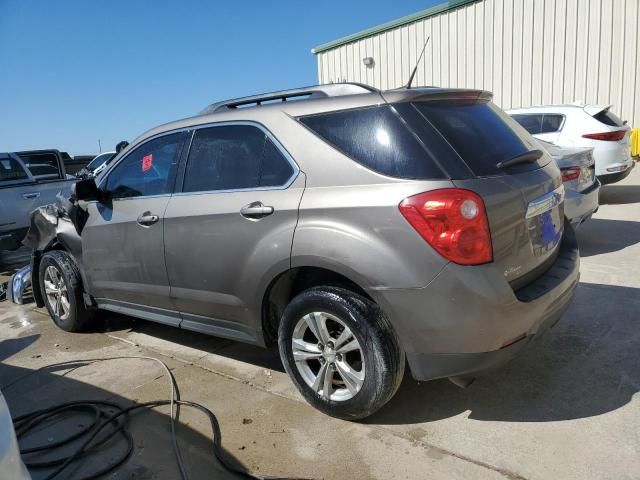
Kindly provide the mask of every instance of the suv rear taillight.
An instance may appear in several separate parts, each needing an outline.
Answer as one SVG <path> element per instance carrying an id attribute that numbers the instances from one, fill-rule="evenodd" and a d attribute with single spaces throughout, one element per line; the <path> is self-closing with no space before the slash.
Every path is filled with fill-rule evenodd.
<path id="1" fill-rule="evenodd" d="M 570 167 L 566 167 L 560 168 L 562 176 L 562 181 L 567 182 L 579 178 L 582 169 L 578 166 L 572 166 Z"/>
<path id="2" fill-rule="evenodd" d="M 598 140 L 609 141 L 619 141 L 623 139 L 626 134 L 626 130 L 617 130 L 619 131 L 614 131 L 598 133 L 586 134 L 582 135 L 583 138 Z"/>
<path id="3" fill-rule="evenodd" d="M 464 265 L 476 265 L 491 262 L 493 258 L 491 237 L 484 203 L 481 197 L 468 190 L 452 188 L 431 191 L 411 196 L 403 200 L 399 205 L 399 209 L 402 214 L 419 234 L 439 253 L 448 260 Z"/>

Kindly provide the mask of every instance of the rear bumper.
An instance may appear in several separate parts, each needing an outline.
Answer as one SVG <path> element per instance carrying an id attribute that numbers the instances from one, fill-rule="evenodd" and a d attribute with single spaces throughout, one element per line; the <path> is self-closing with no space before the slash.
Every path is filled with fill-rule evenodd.
<path id="1" fill-rule="evenodd" d="M 635 164 L 633 160 L 629 160 L 629 163 L 621 164 L 622 165 L 629 165 L 626 169 L 617 172 L 598 175 L 598 179 L 599 179 L 602 185 L 612 184 L 622 180 L 628 176 L 634 168 Z M 608 167 L 613 169 L 613 166 Z"/>
<path id="2" fill-rule="evenodd" d="M 599 206 L 599 194 L 601 185 L 598 179 L 595 179 L 593 185 L 587 189 L 581 192 L 574 190 L 566 189 L 565 194 L 565 215 L 573 226 L 575 227 L 589 219 Z"/>
<path id="3" fill-rule="evenodd" d="M 471 375 L 496 366 L 509 360 L 532 340 L 557 322 L 569 306 L 579 278 L 579 251 L 573 228 L 567 226 L 557 259 L 550 269 L 535 281 L 515 293 L 494 264 L 466 267 L 449 263 L 428 286 L 421 289 L 374 291 L 370 292 L 387 313 L 397 333 L 408 360 L 413 376 L 418 380 L 427 380 L 444 377 Z"/>

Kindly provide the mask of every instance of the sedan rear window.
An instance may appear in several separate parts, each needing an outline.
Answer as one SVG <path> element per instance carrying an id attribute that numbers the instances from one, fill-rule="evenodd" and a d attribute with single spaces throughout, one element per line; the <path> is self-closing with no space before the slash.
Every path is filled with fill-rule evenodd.
<path id="1" fill-rule="evenodd" d="M 388 106 L 381 106 L 318 114 L 299 118 L 301 122 L 334 147 L 357 162 L 373 171 L 392 177 L 412 179 L 427 179 L 444 178 L 443 173 L 396 113 Z"/>
<path id="2" fill-rule="evenodd" d="M 439 132 L 454 149 L 471 170 L 478 176 L 504 174 L 505 170 L 498 169 L 497 164 L 538 148 L 532 137 L 519 127 L 515 121 L 491 102 L 452 99 L 454 100 L 438 100 L 416 103 L 414 105 L 428 123 Z M 509 168 L 509 173 L 518 173 L 537 169 L 541 166 L 538 161 L 531 163 L 521 163 Z"/>

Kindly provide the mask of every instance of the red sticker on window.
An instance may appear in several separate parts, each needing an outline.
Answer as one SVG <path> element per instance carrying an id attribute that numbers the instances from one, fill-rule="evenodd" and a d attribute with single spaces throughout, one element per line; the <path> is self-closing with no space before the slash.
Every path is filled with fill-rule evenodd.
<path id="1" fill-rule="evenodd" d="M 152 154 L 148 154 L 142 158 L 142 171 L 145 172 L 149 170 L 152 166 L 153 160 Z"/>

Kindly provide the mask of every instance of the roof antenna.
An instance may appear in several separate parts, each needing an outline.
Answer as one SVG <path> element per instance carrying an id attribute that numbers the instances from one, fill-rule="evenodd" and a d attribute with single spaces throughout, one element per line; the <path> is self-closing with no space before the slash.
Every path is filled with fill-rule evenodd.
<path id="1" fill-rule="evenodd" d="M 416 74 L 419 63 L 423 56 L 427 45 L 430 39 L 429 35 L 426 40 L 420 55 L 412 72 L 405 88 L 409 90 Z"/>

